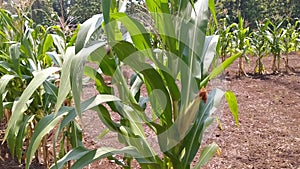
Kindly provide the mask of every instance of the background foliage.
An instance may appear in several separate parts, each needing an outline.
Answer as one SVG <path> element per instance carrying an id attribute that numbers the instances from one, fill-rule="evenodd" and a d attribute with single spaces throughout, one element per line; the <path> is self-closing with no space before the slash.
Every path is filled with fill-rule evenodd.
<path id="1" fill-rule="evenodd" d="M 281 20 L 287 18 L 299 18 L 300 10 L 300 4 L 298 0 L 217 0 L 216 4 L 217 16 L 219 18 L 228 18 L 230 23 L 238 22 L 238 11 L 241 11 L 241 14 L 245 21 L 247 26 L 248 24 L 252 28 L 256 26 L 255 21 L 258 20 L 262 20 L 265 18 L 270 18 L 272 21 L 277 20 Z"/>
<path id="2" fill-rule="evenodd" d="M 250 26 L 250 28 L 254 28 L 256 26 L 255 21 L 258 20 L 263 20 L 264 18 L 268 18 L 272 21 L 277 20 L 281 20 L 287 18 L 292 19 L 299 18 L 300 8 L 300 3 L 296 0 L 215 0 L 216 7 L 216 11 L 218 19 L 227 17 L 230 23 L 238 22 L 238 11 L 241 11 L 242 18 L 244 18 L 246 26 Z M 25 0 L 20 0 L 23 2 L 21 3 L 17 0 L 13 0 L 18 4 L 28 4 L 29 1 L 32 4 L 31 9 L 28 10 L 32 16 L 32 19 L 37 23 L 50 25 L 54 21 L 58 21 L 58 17 L 54 15 L 61 17 L 66 21 L 72 19 L 73 23 L 82 23 L 94 15 L 102 12 L 101 5 L 101 0 L 37 0 L 33 1 Z M 8 10 L 13 10 L 10 5 L 10 0 L 0 0 L 0 6 L 1 6 Z M 127 12 L 130 13 L 135 11 L 136 5 L 131 2 Z M 27 8 L 31 5 L 22 5 Z"/>

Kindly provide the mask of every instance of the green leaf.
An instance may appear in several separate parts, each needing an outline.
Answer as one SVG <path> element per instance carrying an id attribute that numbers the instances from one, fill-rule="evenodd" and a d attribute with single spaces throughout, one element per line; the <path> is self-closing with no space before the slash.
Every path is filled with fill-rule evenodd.
<path id="1" fill-rule="evenodd" d="M 71 146 L 74 147 L 82 146 L 83 145 L 82 142 L 82 130 L 78 123 L 73 121 L 70 123 L 70 127 L 71 131 L 67 134 L 69 134 L 69 138 Z"/>
<path id="2" fill-rule="evenodd" d="M 142 157 L 136 149 L 135 147 L 129 146 L 127 147 L 125 147 L 119 150 L 118 149 L 110 148 L 106 147 L 93 150 L 89 152 L 84 156 L 77 160 L 72 167 L 72 169 L 82 168 L 87 165 L 96 160 L 110 156 L 116 154 L 125 154 L 130 155 L 134 157 Z M 139 163 L 140 162 L 144 163 L 148 162 L 143 159 L 141 159 L 143 158 L 137 159 Z"/>
<path id="3" fill-rule="evenodd" d="M 46 81 L 43 83 L 44 89 L 45 87 L 45 92 L 50 95 L 55 97 L 56 98 L 57 98 L 58 88 L 52 83 L 48 81 Z"/>
<path id="4" fill-rule="evenodd" d="M 113 57 L 107 54 L 105 46 L 101 46 L 90 54 L 88 58 L 88 61 L 98 64 L 101 69 L 102 73 L 108 76 L 114 76 L 115 72 L 116 72 L 117 66 L 116 62 L 115 57 Z"/>
<path id="5" fill-rule="evenodd" d="M 162 100 L 162 96 L 160 102 L 160 103 L 153 101 L 155 100 L 150 100 L 152 107 L 161 108 L 159 107 L 164 107 L 164 111 L 161 113 L 160 118 L 163 121 L 161 122 L 166 124 L 166 126 L 171 126 L 173 122 L 172 121 L 172 108 L 171 101 L 170 99 L 168 90 L 167 90 L 163 80 L 159 73 L 150 65 L 144 62 L 143 59 L 143 55 L 134 48 L 130 43 L 123 41 L 121 41 L 113 46 L 113 49 L 117 55 L 117 56 L 121 61 L 130 66 L 133 70 L 142 74 L 143 75 L 148 92 L 150 94 L 155 90 L 161 91 L 164 96 L 165 100 Z M 165 103 L 165 105 L 162 104 Z"/>
<path id="6" fill-rule="evenodd" d="M 74 108 L 70 108 L 70 110 L 69 110 L 67 115 L 65 115 L 65 116 L 62 120 L 55 134 L 53 141 L 53 153 L 56 154 L 56 146 L 57 148 L 56 144 L 59 136 L 62 131 L 67 125 L 68 124 L 70 124 L 70 122 L 74 121 L 77 116 L 76 112 L 75 112 Z M 64 137 L 60 140 L 63 142 L 61 142 L 59 154 L 63 153 L 64 155 L 64 140 L 65 136 L 62 136 Z M 57 164 L 57 156 L 54 156 L 54 160 L 56 166 Z"/>
<path id="7" fill-rule="evenodd" d="M 204 165 L 214 156 L 217 151 L 219 147 L 216 143 L 213 143 L 207 146 L 201 151 L 200 158 L 198 164 L 193 168 L 195 169 L 199 169 Z"/>
<path id="8" fill-rule="evenodd" d="M 75 47 L 75 54 L 76 54 L 84 48 L 87 43 L 90 39 L 90 38 L 95 31 L 100 28 L 103 22 L 103 15 L 101 14 L 97 14 L 99 15 L 94 15 L 94 16 L 83 23 L 80 27 L 80 29 L 77 36 Z M 105 0 L 102 2 L 110 2 L 110 0 Z"/>
<path id="9" fill-rule="evenodd" d="M 131 36 L 131 38 L 136 48 L 141 51 L 146 51 L 146 53 L 148 57 L 151 58 L 153 57 L 150 48 L 151 50 L 150 36 L 149 34 L 143 26 L 143 25 L 136 20 L 132 18 L 131 18 L 124 13 L 115 13 L 110 16 L 114 19 L 121 22 L 127 29 Z"/>
<path id="10" fill-rule="evenodd" d="M 17 28 L 15 23 L 9 12 L 9 11 L 2 9 L 1 8 L 0 13 L 4 22 L 11 27 L 16 34 L 20 34 L 20 30 L 17 29 L 19 28 Z"/>
<path id="11" fill-rule="evenodd" d="M 115 101 L 119 101 L 121 100 L 117 97 L 113 95 L 110 95 L 100 94 L 98 95 L 93 97 L 89 99 L 82 103 L 81 107 L 82 109 L 82 111 L 86 111 L 90 109 L 94 109 L 92 108 L 96 107 L 101 104 L 104 103 Z"/>
<path id="12" fill-rule="evenodd" d="M 61 169 L 63 168 L 65 163 L 71 160 L 76 160 L 86 155 L 90 150 L 89 150 L 84 147 L 81 146 L 77 147 L 73 149 L 69 152 L 62 158 L 58 161 L 57 160 L 57 164 L 53 164 L 50 168 L 51 169 Z"/>
<path id="13" fill-rule="evenodd" d="M 105 45 L 105 42 L 99 42 L 95 44 L 84 48 L 75 55 L 72 59 L 71 68 L 70 66 L 69 72 L 65 73 L 68 74 L 70 76 L 71 82 L 71 87 L 75 104 L 75 109 L 80 117 L 81 117 L 80 106 L 80 102 L 82 86 L 82 79 L 84 71 L 84 66 L 86 62 L 88 56 L 95 51 Z"/>
<path id="14" fill-rule="evenodd" d="M 103 78 L 100 73 L 99 73 L 94 69 L 88 66 L 85 66 L 84 72 L 84 76 L 85 75 L 89 77 L 95 81 L 96 89 L 97 89 L 99 93 L 104 94 L 112 94 L 113 92 L 113 91 L 112 87 L 108 86 L 105 82 Z"/>
<path id="15" fill-rule="evenodd" d="M 57 100 L 55 107 L 55 113 L 57 113 L 60 108 L 65 100 L 67 96 L 70 92 L 71 90 L 71 81 L 70 77 L 72 72 L 71 69 L 72 59 L 74 58 L 75 54 L 75 48 L 73 47 L 69 47 L 71 48 L 67 48 L 67 49 L 61 71 L 60 84 L 58 89 Z"/>
<path id="16" fill-rule="evenodd" d="M 97 112 L 98 116 L 101 120 L 106 126 L 110 131 L 120 132 L 119 127 L 121 126 L 113 121 L 111 116 L 109 112 L 106 107 L 102 106 L 104 105 L 99 105 L 98 107 L 94 107 L 93 110 Z"/>
<path id="17" fill-rule="evenodd" d="M 142 79 L 138 76 L 136 75 L 135 75 L 136 77 L 134 81 L 131 86 L 130 90 L 132 94 L 136 99 L 138 101 L 140 98 L 140 89 L 143 83 Z M 136 98 L 137 97 L 139 98 Z"/>
<path id="18" fill-rule="evenodd" d="M 35 76 L 31 81 L 22 94 L 17 102 L 14 103 L 12 109 L 12 115 L 8 123 L 8 126 L 5 135 L 4 139 L 5 141 L 9 134 L 12 138 L 11 142 L 13 146 L 15 144 L 15 140 L 20 127 L 21 122 L 23 118 L 23 113 L 27 108 L 26 109 L 26 104 L 29 100 L 31 96 L 36 90 L 49 76 L 55 72 L 59 71 L 60 69 L 56 67 L 51 67 L 38 72 L 36 72 Z"/>
<path id="19" fill-rule="evenodd" d="M 201 83 L 200 86 L 205 86 L 208 82 L 210 80 L 216 77 L 221 73 L 230 65 L 238 58 L 241 56 L 241 53 L 238 53 L 228 58 L 220 65 L 214 69 L 213 70 L 210 74 L 210 75 L 205 78 Z"/>
<path id="20" fill-rule="evenodd" d="M 4 94 L 6 86 L 7 86 L 11 79 L 12 79 L 16 76 L 12 75 L 3 75 L 0 80 L 0 119 L 4 118 L 3 117 L 3 100 L 2 96 L 3 97 L 2 95 Z"/>
<path id="21" fill-rule="evenodd" d="M 29 144 L 26 155 L 26 169 L 29 169 L 30 164 L 33 156 L 36 151 L 41 143 L 42 138 L 53 129 L 56 125 L 62 118 L 63 116 L 67 114 L 70 109 L 64 107 L 60 109 L 56 116 L 54 113 L 46 116 L 42 118 L 36 126 L 33 134 L 29 142 Z"/>
<path id="22" fill-rule="evenodd" d="M 47 34 L 44 40 L 43 47 L 42 51 L 40 52 L 45 53 L 46 53 L 53 44 L 53 39 L 51 35 Z"/>
<path id="23" fill-rule="evenodd" d="M 65 43 L 65 39 L 64 41 L 63 37 L 59 36 L 60 35 L 51 34 L 51 36 L 53 40 L 53 42 L 52 42 L 58 50 L 58 53 L 63 54 L 65 53 L 65 47 L 66 49 Z M 44 50 L 47 50 L 45 49 L 49 46 L 44 46 Z M 51 44 L 46 44 L 49 45 Z"/>
<path id="24" fill-rule="evenodd" d="M 236 122 L 236 125 L 239 126 L 238 111 L 238 107 L 237 100 L 235 94 L 231 91 L 227 91 L 225 95 L 228 105 L 233 116 Z"/>
<path id="25" fill-rule="evenodd" d="M 33 120 L 34 116 L 32 115 L 28 116 L 25 116 L 23 120 L 22 119 L 22 123 L 16 139 L 16 146 L 15 151 L 16 149 L 16 155 L 19 163 L 21 163 L 21 159 L 23 154 L 23 146 L 25 146 L 25 135 L 27 131 L 27 128 L 30 122 Z"/>
<path id="26" fill-rule="evenodd" d="M 21 53 L 20 50 L 20 44 L 12 44 L 14 45 L 10 46 L 9 51 L 10 51 L 10 55 L 12 63 L 15 66 L 10 67 L 16 72 L 17 72 L 18 75 L 21 76 L 21 72 L 20 67 L 19 58 Z"/>
<path id="27" fill-rule="evenodd" d="M 193 160 L 195 155 L 196 155 L 201 144 L 203 135 L 204 132 L 207 127 L 207 119 L 209 119 L 211 114 L 217 109 L 224 95 L 223 91 L 219 89 L 214 89 L 214 90 L 210 92 L 206 103 L 202 102 L 197 113 L 197 117 L 196 115 L 195 120 L 191 129 L 182 142 L 182 148 L 180 149 L 185 149 L 186 153 L 182 161 L 185 166 L 189 165 Z"/>
<path id="28" fill-rule="evenodd" d="M 184 112 L 184 113 L 179 114 L 179 116 L 172 126 L 167 130 L 163 133 L 158 136 L 160 146 L 162 151 L 164 152 L 168 151 L 182 141 L 188 133 L 192 127 L 195 121 L 199 106 L 201 101 L 201 97 L 196 97 L 189 105 Z"/>
<path id="29" fill-rule="evenodd" d="M 82 168 L 96 160 L 108 157 L 109 156 L 116 154 L 125 154 L 130 155 L 134 157 L 141 157 L 141 156 L 134 147 L 131 146 L 125 147 L 121 149 L 117 149 L 105 147 L 93 150 L 89 150 L 81 146 L 74 149 L 69 152 L 61 159 L 58 162 L 57 168 L 59 169 L 63 168 L 64 164 L 71 160 L 77 160 L 71 168 L 73 169 Z M 141 158 L 137 160 L 143 163 L 147 163 L 149 162 Z M 52 164 L 51 169 L 53 169 L 56 167 Z"/>
<path id="30" fill-rule="evenodd" d="M 107 24 L 110 22 L 110 15 L 111 5 L 112 1 L 110 0 L 102 0 L 102 7 L 104 18 L 104 23 Z"/>
<path id="31" fill-rule="evenodd" d="M 218 25 L 217 16 L 216 15 L 215 4 L 214 0 L 209 0 L 209 8 L 212 15 L 215 23 L 213 24 Z"/>
<path id="32" fill-rule="evenodd" d="M 181 40 L 185 46 L 183 52 L 183 59 L 186 65 L 181 65 L 181 73 L 180 71 L 182 83 L 181 108 L 186 109 L 189 104 L 193 99 L 199 90 L 198 86 L 195 83 L 195 78 L 203 79 L 203 58 L 205 55 L 203 52 L 205 41 L 206 30 L 208 21 L 208 1 L 197 1 L 194 6 L 195 10 L 188 16 L 188 24 L 182 24 L 183 29 L 180 33 Z M 191 11 L 192 6 L 188 7 Z M 188 31 L 188 36 L 186 35 Z M 180 21 L 183 22 L 185 21 Z"/>
<path id="33" fill-rule="evenodd" d="M 203 70 L 202 74 L 206 75 L 207 74 L 208 74 L 209 69 L 211 66 L 214 59 L 216 55 L 216 48 L 218 41 L 218 36 L 207 36 L 205 40 L 204 49 L 203 47 L 203 52 L 204 56 L 202 57 L 203 59 Z"/>

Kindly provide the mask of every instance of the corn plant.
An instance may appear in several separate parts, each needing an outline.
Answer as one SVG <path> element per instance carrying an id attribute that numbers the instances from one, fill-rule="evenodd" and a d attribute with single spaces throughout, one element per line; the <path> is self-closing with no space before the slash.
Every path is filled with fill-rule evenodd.
<path id="1" fill-rule="evenodd" d="M 283 35 L 282 40 L 283 48 L 285 56 L 286 57 L 283 57 L 285 65 L 286 71 L 289 72 L 289 71 L 294 72 L 294 69 L 290 66 L 289 65 L 289 53 L 295 50 L 296 47 L 297 49 L 297 42 L 299 34 L 297 31 L 297 28 L 299 23 L 297 20 L 293 26 L 287 19 L 287 24 L 285 28 L 283 28 Z"/>
<path id="2" fill-rule="evenodd" d="M 26 157 L 26 165 L 29 166 L 31 159 L 35 156 L 38 162 L 41 156 L 45 165 L 49 167 L 49 153 L 47 139 L 47 133 L 44 134 L 45 137 L 34 137 L 37 133 L 41 132 L 44 127 L 45 123 L 40 127 L 36 124 L 45 122 L 42 119 L 51 117 L 57 98 L 58 88 L 60 77 L 60 68 L 65 60 L 65 56 L 69 53 L 67 49 L 68 44 L 66 43 L 64 33 L 57 27 L 51 27 L 47 29 L 40 25 L 34 26 L 33 22 L 17 10 L 18 15 L 12 15 L 7 11 L 0 9 L 1 30 L 0 69 L 1 78 L 0 81 L 0 118 L 4 116 L 8 122 L 4 139 L 7 143 L 13 157 L 17 156 L 18 162 L 23 163 Z M 26 149 L 31 149 L 32 145 L 36 151 L 32 151 L 33 153 L 26 153 Z M 49 32 L 57 32 L 52 34 Z M 65 100 L 71 99 L 67 97 Z"/>
<path id="3" fill-rule="evenodd" d="M 266 32 L 266 36 L 270 47 L 270 52 L 271 52 L 273 56 L 273 60 L 272 67 L 273 73 L 278 73 L 280 67 L 280 63 L 281 55 L 283 50 L 282 39 L 284 35 L 284 32 L 282 27 L 283 21 L 276 25 L 273 23 L 268 19 L 267 18 L 266 23 L 267 21 L 269 26 Z"/>
<path id="4" fill-rule="evenodd" d="M 223 24 L 221 28 L 217 31 L 217 33 L 219 36 L 219 40 L 217 48 L 217 52 L 221 58 L 221 59 L 223 63 L 228 55 L 230 48 L 232 48 L 232 40 L 234 39 L 233 36 L 234 36 L 232 30 L 237 27 L 238 27 L 236 23 L 232 23 L 231 25 L 227 26 L 227 21 L 225 17 L 223 20 L 222 18 L 222 24 Z"/>
<path id="5" fill-rule="evenodd" d="M 250 34 L 251 48 L 252 53 L 257 57 L 256 64 L 255 63 L 254 73 L 260 74 L 264 74 L 265 72 L 265 68 L 262 61 L 263 57 L 264 57 L 268 54 L 269 48 L 267 44 L 266 33 L 266 31 L 268 27 L 268 22 L 266 23 L 262 23 L 256 22 L 257 28 L 258 29 Z"/>
<path id="6" fill-rule="evenodd" d="M 82 24 L 78 33 L 75 49 L 76 56 L 72 58 L 70 67 L 62 70 L 62 74 L 70 77 L 70 81 L 62 81 L 61 85 L 63 89 L 58 92 L 57 111 L 68 91 L 72 90 L 75 104 L 75 108 L 67 113 L 61 126 L 68 121 L 72 121 L 78 114 L 79 118 L 87 110 L 93 110 L 97 112 L 101 120 L 111 132 L 118 133 L 118 140 L 124 147 L 120 149 L 109 147 L 103 147 L 92 150 L 79 146 L 73 149 L 54 164 L 51 168 L 61 168 L 69 161 L 75 160 L 71 168 L 81 168 L 96 160 L 108 157 L 124 168 L 131 168 L 131 162 L 134 158 L 139 164 L 141 168 L 176 168 L 180 169 L 191 168 L 191 164 L 200 147 L 205 129 L 213 120 L 211 113 L 216 110 L 225 92 L 215 88 L 209 92 L 205 89 L 210 80 L 216 77 L 241 54 L 237 54 L 227 59 L 217 67 L 210 67 L 215 59 L 215 50 L 218 40 L 218 36 L 206 36 L 209 9 L 214 12 L 214 1 L 197 1 L 194 5 L 193 1 L 183 1 L 179 3 L 175 1 L 160 1 L 146 0 L 147 9 L 152 19 L 154 29 L 149 30 L 137 20 L 122 12 L 122 4 L 117 5 L 118 1 L 112 1 L 102 1 L 103 9 L 103 14 L 96 15 Z M 82 77 L 83 73 L 94 80 L 98 94 L 82 102 L 80 98 L 82 87 Z M 214 155 L 218 148 L 217 144 L 213 143 L 202 149 L 199 161 L 196 164 L 195 168 L 200 168 Z M 226 97 L 237 121 L 237 107 L 235 98 L 232 92 L 226 92 Z M 128 79 L 122 72 L 123 65 L 130 67 L 134 73 L 131 85 L 127 83 Z M 145 132 L 145 126 L 152 131 L 155 135 L 151 140 L 147 139 Z M 84 65 L 87 60 L 98 64 L 99 70 Z M 121 118 L 118 122 L 110 116 L 110 110 L 118 114 Z M 156 153 L 149 141 L 155 141 L 159 148 L 160 152 Z M 120 25 L 125 27 L 130 36 L 126 37 L 120 31 Z M 110 86 L 104 80 L 103 75 L 111 77 L 112 81 Z M 147 112 L 144 106 L 145 100 L 151 107 L 151 112 Z M 114 154 L 123 154 L 123 161 L 115 158 Z M 141 94 L 143 84 L 146 88 L 146 95 Z M 159 43 L 153 45 L 153 38 L 158 39 Z"/>
<path id="7" fill-rule="evenodd" d="M 246 57 L 246 52 L 247 52 L 250 45 L 250 42 L 248 37 L 249 29 L 248 27 L 244 27 L 244 21 L 239 12 L 238 17 L 238 23 L 236 28 L 233 32 L 234 34 L 233 38 L 234 37 L 233 47 L 236 52 L 241 53 L 242 53 L 241 57 L 239 59 L 238 74 L 239 76 L 243 75 L 247 76 L 246 71 L 245 73 L 243 59 L 246 59 L 247 63 L 249 60 L 247 56 Z"/>
<path id="8" fill-rule="evenodd" d="M 299 47 L 300 37 L 300 32 L 299 34 L 300 27 L 299 22 L 300 22 L 298 18 L 295 18 L 294 20 L 294 24 L 293 26 L 295 31 L 294 34 L 295 38 L 294 45 L 294 52 L 297 52 L 298 51 L 300 46 Z"/>

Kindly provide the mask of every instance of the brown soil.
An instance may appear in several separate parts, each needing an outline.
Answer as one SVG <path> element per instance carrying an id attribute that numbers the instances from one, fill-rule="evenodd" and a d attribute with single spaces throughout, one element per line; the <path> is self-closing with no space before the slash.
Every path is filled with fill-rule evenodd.
<path id="1" fill-rule="evenodd" d="M 297 71 L 293 74 L 282 73 L 275 75 L 270 74 L 261 76 L 254 76 L 239 78 L 235 78 L 231 76 L 228 88 L 236 93 L 239 106 L 239 117 L 240 127 L 235 127 L 233 119 L 228 110 L 224 113 L 221 120 L 224 130 L 216 130 L 208 142 L 215 142 L 222 148 L 222 154 L 210 161 L 206 168 L 256 168 L 260 169 L 264 168 L 268 169 L 273 168 L 283 169 L 281 168 L 300 169 L 300 68 L 300 56 L 296 55 L 291 57 L 290 63 Z M 238 70 L 234 63 L 230 70 L 231 75 L 233 70 Z M 271 57 L 263 62 L 266 63 L 271 63 Z M 246 70 L 251 73 L 253 64 Z M 266 69 L 270 70 L 271 65 L 267 65 Z"/>
<path id="2" fill-rule="evenodd" d="M 264 168 L 268 169 L 272 168 L 277 169 L 285 168 L 294 169 L 300 169 L 300 55 L 294 55 L 290 57 L 290 65 L 295 68 L 296 73 L 286 73 L 283 68 L 280 74 L 253 75 L 249 73 L 249 77 L 236 77 L 237 66 L 237 62 L 232 65 L 227 71 L 225 85 L 228 90 L 232 90 L 236 94 L 239 106 L 239 120 L 240 126 L 237 128 L 228 108 L 225 108 L 220 119 L 223 129 L 215 128 L 203 144 L 215 142 L 219 145 L 222 151 L 220 156 L 216 156 L 204 167 L 205 169 L 216 168 L 234 168 L 239 169 L 244 168 L 259 169 Z M 96 113 L 90 112 L 86 112 L 83 117 L 83 129 L 86 133 L 85 143 L 88 147 L 93 148 L 101 145 L 96 139 L 104 126 L 99 126 L 100 122 Z M 21 168 L 9 155 L 5 144 L 0 146 L 0 168 Z M 92 164 L 89 168 L 121 168 L 109 160 L 102 160 Z M 84 98 L 88 98 L 96 94 L 92 83 L 85 84 Z M 253 72 L 254 60 L 251 58 L 251 65 L 246 66 L 246 72 Z M 4 122 L 0 124 L 0 142 L 3 137 Z M 263 63 L 271 63 L 271 58 L 266 58 Z M 271 64 L 266 64 L 266 69 L 271 71 Z"/>

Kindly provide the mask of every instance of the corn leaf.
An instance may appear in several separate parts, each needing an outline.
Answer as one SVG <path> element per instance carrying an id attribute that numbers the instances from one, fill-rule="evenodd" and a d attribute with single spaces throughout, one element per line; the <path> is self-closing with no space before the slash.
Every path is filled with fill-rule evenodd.
<path id="1" fill-rule="evenodd" d="M 80 27 L 80 29 L 77 36 L 75 47 L 75 54 L 76 54 L 85 47 L 85 46 L 90 39 L 90 38 L 95 31 L 101 27 L 103 20 L 103 15 L 101 14 L 97 14 L 99 15 L 94 15 L 94 16 L 83 23 Z M 107 1 L 111 1 L 109 0 L 105 0 L 105 2 Z"/>
<path id="2" fill-rule="evenodd" d="M 91 53 L 105 45 L 105 42 L 99 42 L 95 44 L 88 47 L 84 48 L 72 58 L 72 62 L 71 64 L 70 71 L 66 73 L 70 75 L 71 83 L 71 87 L 74 99 L 75 105 L 75 109 L 79 116 L 80 117 L 81 117 L 80 106 L 80 101 L 82 86 L 82 79 L 84 71 L 84 66 L 87 58 Z"/>
<path id="3" fill-rule="evenodd" d="M 201 103 L 199 109 L 195 118 L 196 119 L 191 129 L 184 139 L 183 141 L 182 148 L 180 149 L 185 149 L 186 153 L 187 154 L 183 157 L 182 162 L 185 166 L 189 165 L 193 160 L 194 157 L 198 151 L 199 148 L 201 144 L 204 131 L 207 126 L 205 126 L 208 118 L 210 117 L 211 113 L 213 113 L 216 109 L 220 103 L 223 96 L 224 96 L 224 92 L 220 89 L 216 89 L 210 92 L 206 103 L 202 102 Z"/>
<path id="4" fill-rule="evenodd" d="M 71 89 L 71 84 L 70 80 L 71 68 L 72 60 L 75 55 L 75 51 L 74 47 L 69 47 L 71 48 L 68 48 L 65 54 L 65 61 L 64 61 L 62 66 L 61 75 L 60 80 L 61 78 L 60 84 L 58 90 L 57 99 L 55 107 L 55 113 L 57 113 L 60 108 L 65 100 L 68 94 L 70 93 Z"/>
<path id="5" fill-rule="evenodd" d="M 146 55 L 147 56 L 152 59 L 153 56 L 152 56 L 150 40 L 150 36 L 149 34 L 143 26 L 142 24 L 135 20 L 136 19 L 131 18 L 124 13 L 115 13 L 111 15 L 111 18 L 121 22 L 127 29 L 131 36 L 131 38 L 136 48 L 141 51 L 145 53 Z"/>
<path id="6" fill-rule="evenodd" d="M 0 80 L 0 119 L 4 118 L 3 117 L 3 98 L 2 98 L 5 91 L 5 89 L 8 84 L 15 76 L 13 75 L 3 75 Z"/>
<path id="7" fill-rule="evenodd" d="M 205 56 L 202 56 L 203 60 L 203 73 L 201 74 L 205 75 L 208 74 L 209 69 L 211 66 L 214 59 L 216 55 L 215 56 L 216 51 L 216 47 L 218 43 L 218 36 L 207 36 L 205 40 L 205 42 L 203 50 L 203 55 Z"/>
<path id="8" fill-rule="evenodd" d="M 141 157 L 141 155 L 137 152 L 135 148 L 131 146 L 125 147 L 121 149 L 117 149 L 111 148 L 106 147 L 93 150 L 89 150 L 81 146 L 71 150 L 63 158 L 58 161 L 57 166 L 53 165 L 52 164 L 51 169 L 53 169 L 57 167 L 59 169 L 63 168 L 64 164 L 71 160 L 77 160 L 71 168 L 73 169 L 82 168 L 87 165 L 96 160 L 100 159 L 105 158 L 114 154 L 126 154 L 137 157 Z M 141 158 L 137 160 L 140 162 L 146 163 L 149 162 L 145 160 Z"/>
<path id="9" fill-rule="evenodd" d="M 151 104 L 154 108 L 165 107 L 163 112 L 160 117 L 163 123 L 166 123 L 168 127 L 169 126 L 173 123 L 172 120 L 172 108 L 171 101 L 169 95 L 169 93 L 164 84 L 163 80 L 160 75 L 153 67 L 146 63 L 142 61 L 142 56 L 130 43 L 123 41 L 114 45 L 113 49 L 116 53 L 119 59 L 129 66 L 134 70 L 142 74 L 144 78 L 146 86 L 147 86 L 148 93 L 152 93 L 154 90 L 158 90 L 162 92 L 162 94 L 164 94 L 166 100 L 163 102 L 162 97 L 161 100 L 162 102 L 160 103 L 150 100 Z M 162 103 L 165 103 L 165 105 L 161 104 Z"/>
<path id="10" fill-rule="evenodd" d="M 216 143 L 213 143 L 205 147 L 204 148 L 201 152 L 200 157 L 198 164 L 193 168 L 195 169 L 199 169 L 204 165 L 214 156 L 217 151 L 219 147 Z"/>
<path id="11" fill-rule="evenodd" d="M 205 86 L 208 82 L 210 80 L 216 77 L 221 73 L 230 65 L 238 58 L 241 56 L 241 53 L 238 53 L 228 58 L 220 65 L 214 69 L 212 71 L 209 75 L 210 76 L 208 76 L 202 81 L 201 82 L 200 86 Z"/>
<path id="12" fill-rule="evenodd" d="M 60 70 L 60 68 L 55 67 L 51 67 L 46 69 L 45 69 L 36 73 L 35 76 L 24 91 L 18 101 L 17 101 L 13 104 L 12 111 L 12 115 L 8 123 L 8 126 L 5 135 L 4 139 L 5 141 L 9 134 L 11 136 L 9 142 L 11 142 L 12 147 L 13 146 L 15 145 L 15 141 L 23 118 L 23 113 L 27 108 L 26 109 L 26 104 L 29 100 L 31 96 L 40 85 L 52 74 Z"/>
<path id="13" fill-rule="evenodd" d="M 23 154 L 23 147 L 25 143 L 24 141 L 26 132 L 27 132 L 27 128 L 29 124 L 33 119 L 35 117 L 32 115 L 27 116 L 29 115 L 25 116 L 23 120 L 21 125 L 20 130 L 18 133 L 16 140 L 16 146 L 15 151 L 16 149 L 16 155 L 19 163 L 21 163 L 21 159 Z"/>
<path id="14" fill-rule="evenodd" d="M 238 106 L 237 101 L 235 94 L 231 91 L 226 91 L 225 95 L 228 105 L 233 116 L 235 120 L 237 126 L 239 126 L 238 110 Z"/>
<path id="15" fill-rule="evenodd" d="M 56 116 L 54 113 L 46 116 L 42 118 L 36 126 L 33 134 L 29 142 L 28 151 L 27 149 L 26 158 L 26 169 L 29 169 L 30 164 L 33 156 L 34 156 L 34 154 L 38 148 L 40 144 L 43 137 L 52 130 L 61 119 L 62 117 L 68 113 L 69 109 L 67 108 L 61 108 L 59 112 L 58 112 Z"/>

